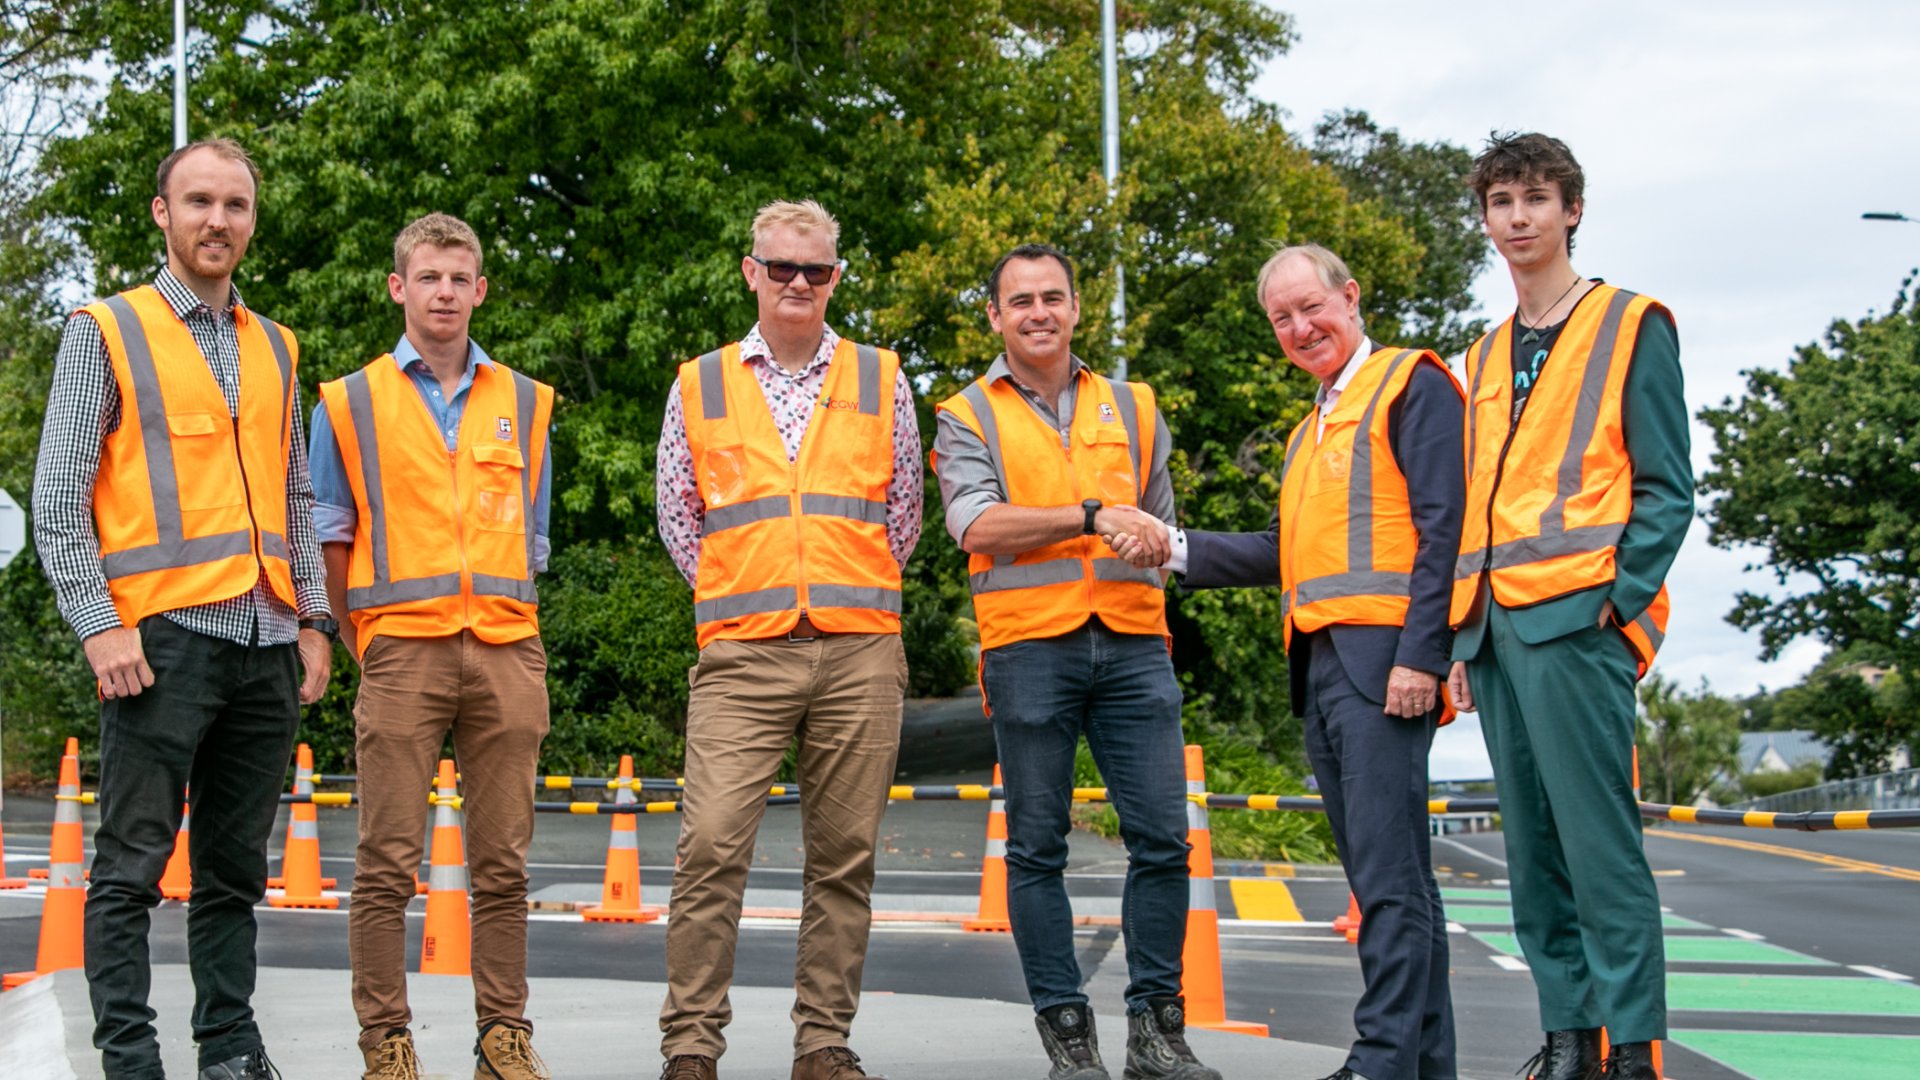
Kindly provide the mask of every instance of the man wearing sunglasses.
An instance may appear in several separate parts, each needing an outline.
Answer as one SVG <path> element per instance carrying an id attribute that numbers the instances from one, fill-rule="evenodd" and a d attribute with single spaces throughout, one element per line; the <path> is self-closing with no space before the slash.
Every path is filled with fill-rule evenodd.
<path id="1" fill-rule="evenodd" d="M 693 590 L 699 652 L 688 709 L 683 813 L 667 940 L 668 993 L 661 1012 L 663 1080 L 713 1080 L 732 1013 L 728 997 L 745 882 L 769 786 L 796 736 L 805 866 L 796 969 L 794 1080 L 852 1080 L 866 1075 L 846 1043 L 858 1000 L 869 929 L 875 846 L 897 755 L 907 670 L 899 634 L 901 570 L 918 540 L 922 500 L 920 441 L 912 396 L 896 353 L 843 339 L 824 324 L 826 307 L 840 276 L 837 222 L 815 201 L 770 203 L 757 214 L 742 271 L 760 319 L 745 337 L 685 363 L 669 396 L 658 450 L 657 501 L 660 535 Z"/>

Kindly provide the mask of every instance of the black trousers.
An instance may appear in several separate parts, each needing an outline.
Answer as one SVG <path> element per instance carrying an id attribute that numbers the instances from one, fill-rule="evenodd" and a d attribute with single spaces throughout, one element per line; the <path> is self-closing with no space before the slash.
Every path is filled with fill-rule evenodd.
<path id="1" fill-rule="evenodd" d="M 1353 1017 L 1357 1036 L 1346 1066 L 1369 1080 L 1455 1080 L 1456 1060 L 1446 921 L 1431 867 L 1427 760 L 1438 714 L 1416 719 L 1389 716 L 1354 685 L 1327 635 L 1318 632 L 1294 648 L 1293 662 L 1300 662 L 1303 644 L 1309 671 L 1304 720 L 1306 750 L 1322 793 L 1336 845 L 1364 921 L 1358 945 L 1364 988 Z"/>
<path id="2" fill-rule="evenodd" d="M 187 918 L 189 963 L 196 990 L 192 1024 L 201 1068 L 262 1046 L 250 1002 L 256 978 L 254 906 L 264 897 L 269 839 L 299 722 L 297 654 L 294 645 L 246 646 L 199 635 L 156 615 L 140 622 L 142 646 L 156 681 L 139 695 L 102 703 L 99 821 L 85 911 L 85 966 L 105 1076 L 114 1080 L 146 1080 L 164 1075 L 149 997 L 151 974 L 147 940 L 151 909 L 161 900 L 158 884 L 175 842 L 184 795 L 190 788 L 193 821 L 188 845 L 194 884 Z"/>

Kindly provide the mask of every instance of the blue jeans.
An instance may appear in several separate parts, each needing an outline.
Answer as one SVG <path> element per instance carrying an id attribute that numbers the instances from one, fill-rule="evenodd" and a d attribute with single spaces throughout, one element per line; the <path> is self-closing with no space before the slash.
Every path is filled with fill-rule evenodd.
<path id="1" fill-rule="evenodd" d="M 1188 896 L 1188 851 L 1180 692 L 1163 637 L 1113 633 L 1095 618 L 1068 635 L 1013 643 L 983 652 L 982 682 L 995 733 L 1005 790 L 1009 919 L 1034 1009 L 1087 1001 L 1074 949 L 1072 911 L 1064 883 L 1076 744 L 1083 732 L 1118 813 L 1130 861 L 1123 893 L 1122 920 L 1130 981 L 1125 997 L 1130 1011 L 1143 1011 L 1149 998 L 1180 995 Z"/>

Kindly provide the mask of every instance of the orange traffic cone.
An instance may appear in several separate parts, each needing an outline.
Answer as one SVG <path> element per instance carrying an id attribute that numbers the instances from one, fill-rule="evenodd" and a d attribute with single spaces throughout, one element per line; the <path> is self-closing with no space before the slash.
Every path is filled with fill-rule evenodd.
<path id="1" fill-rule="evenodd" d="M 1344 936 L 1350 945 L 1357 943 L 1363 916 L 1357 900 L 1357 896 L 1350 891 L 1349 906 L 1345 915 L 1337 917 L 1332 924 L 1332 932 Z"/>
<path id="2" fill-rule="evenodd" d="M 69 739 L 61 763 L 56 808 L 51 838 L 49 876 L 44 902 L 36 962 L 33 971 L 9 973 L 0 978 L 0 989 L 12 989 L 51 972 L 84 967 L 83 925 L 85 892 L 82 864 L 84 858 L 81 816 L 77 739 Z"/>
<path id="3" fill-rule="evenodd" d="M 189 841 L 190 827 L 190 803 L 184 804 L 180 826 L 177 831 L 175 848 L 167 863 L 159 886 L 164 899 L 186 901 L 191 896 L 191 874 Z"/>
<path id="4" fill-rule="evenodd" d="M 434 823 L 420 973 L 470 976 L 471 927 L 460 808 L 452 760 L 440 760 L 436 788 Z"/>
<path id="5" fill-rule="evenodd" d="M 336 887 L 337 879 L 319 877 L 319 854 L 317 832 L 317 807 L 310 802 L 292 804 L 289 825 L 285 838 L 281 868 L 282 874 L 268 878 L 268 888 L 288 889 L 285 876 L 295 858 L 296 823 L 304 820 L 312 826 L 308 829 L 299 830 L 303 839 L 311 839 L 313 870 L 318 883 L 312 892 Z M 298 745 L 293 795 L 311 797 L 314 792 L 311 749 L 305 743 Z M 317 906 L 313 905 L 276 905 L 281 906 Z"/>
<path id="6" fill-rule="evenodd" d="M 645 908 L 640 904 L 641 888 L 636 815 L 615 813 L 612 820 L 601 904 L 582 909 L 580 913 L 585 920 L 637 923 L 655 921 L 660 915 L 659 907 Z M 637 802 L 632 786 L 633 764 L 630 754 L 621 757 L 615 805 L 631 805 Z"/>
<path id="7" fill-rule="evenodd" d="M 963 921 L 963 930 L 975 932 L 1010 932 L 1007 892 L 1007 874 L 1005 862 L 1007 832 L 1004 797 L 990 799 L 985 850 L 982 864 L 980 894 L 976 918 Z M 993 773 L 994 787 L 1003 787 L 1002 769 L 996 763 Z"/>
<path id="8" fill-rule="evenodd" d="M 1182 957 L 1186 1023 L 1192 1027 L 1264 1036 L 1269 1033 L 1267 1025 L 1227 1020 L 1225 1013 L 1209 815 L 1206 805 L 1196 797 L 1207 792 L 1202 749 L 1198 744 L 1185 746 L 1190 854 L 1189 910 Z"/>
<path id="9" fill-rule="evenodd" d="M 278 908 L 337 909 L 340 902 L 338 897 L 324 895 L 322 890 L 338 883 L 321 875 L 316 806 L 309 802 L 291 805 L 282 862 L 283 878 L 269 880 L 270 887 L 277 881 L 284 892 L 268 898 L 269 905 Z M 297 748 L 295 794 L 312 795 L 312 755 L 310 747 L 303 743 Z"/>

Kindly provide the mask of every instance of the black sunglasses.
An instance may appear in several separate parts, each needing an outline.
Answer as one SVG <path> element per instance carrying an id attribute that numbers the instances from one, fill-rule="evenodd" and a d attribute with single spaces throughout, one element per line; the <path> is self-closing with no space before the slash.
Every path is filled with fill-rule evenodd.
<path id="1" fill-rule="evenodd" d="M 839 262 L 823 264 L 806 264 L 780 260 L 771 261 L 751 253 L 748 257 L 765 268 L 770 279 L 777 283 L 790 283 L 797 274 L 804 274 L 806 281 L 812 286 L 823 286 L 829 283 L 835 270 L 841 266 Z"/>

